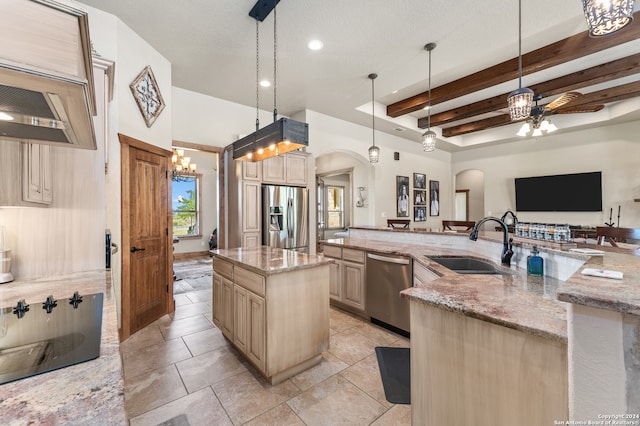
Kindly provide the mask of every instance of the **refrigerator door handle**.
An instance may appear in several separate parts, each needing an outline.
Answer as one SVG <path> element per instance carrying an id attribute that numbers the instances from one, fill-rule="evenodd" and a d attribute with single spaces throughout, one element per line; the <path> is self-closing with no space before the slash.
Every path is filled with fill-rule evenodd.
<path id="1" fill-rule="evenodd" d="M 293 214 L 293 199 L 289 197 L 288 202 L 287 217 L 288 221 L 287 226 L 288 238 L 292 238 L 293 228 L 293 219 L 294 221 Z"/>

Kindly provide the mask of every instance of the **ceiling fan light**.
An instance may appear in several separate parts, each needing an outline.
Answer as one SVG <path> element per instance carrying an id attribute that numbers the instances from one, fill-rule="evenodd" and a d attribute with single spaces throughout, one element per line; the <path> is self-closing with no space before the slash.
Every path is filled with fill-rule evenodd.
<path id="1" fill-rule="evenodd" d="M 527 136 L 530 130 L 530 126 L 528 122 L 527 122 L 523 124 L 517 133 L 517 136 L 521 136 L 522 137 Z"/>
<path id="2" fill-rule="evenodd" d="M 613 33 L 621 29 L 631 23 L 633 19 L 634 0 L 582 0 L 583 8 L 589 31 L 590 36 L 595 37 L 605 36 Z"/>
<path id="3" fill-rule="evenodd" d="M 559 129 L 552 123 L 550 121 L 547 129 L 547 133 L 551 133 Z"/>
<path id="4" fill-rule="evenodd" d="M 541 132 L 540 128 L 535 128 L 532 134 L 533 138 L 534 137 L 542 136 L 542 130 Z"/>
<path id="5" fill-rule="evenodd" d="M 547 132 L 549 128 L 549 122 L 545 119 L 544 118 L 540 125 L 540 130 Z"/>
<path id="6" fill-rule="evenodd" d="M 526 119 L 530 116 L 534 101 L 534 92 L 528 88 L 519 88 L 511 93 L 508 98 L 508 104 L 511 121 L 520 121 Z"/>
<path id="7" fill-rule="evenodd" d="M 374 145 L 368 149 L 369 159 L 370 163 L 378 163 L 380 154 L 380 148 Z"/>
<path id="8" fill-rule="evenodd" d="M 436 138 L 437 136 L 435 132 L 431 130 L 427 130 L 421 137 L 421 139 L 423 147 L 423 151 L 426 152 L 433 152 L 435 149 Z"/>

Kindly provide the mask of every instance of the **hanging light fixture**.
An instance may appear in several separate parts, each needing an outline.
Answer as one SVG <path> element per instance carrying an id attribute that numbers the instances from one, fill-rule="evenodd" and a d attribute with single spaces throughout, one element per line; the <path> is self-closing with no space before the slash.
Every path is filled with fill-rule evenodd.
<path id="1" fill-rule="evenodd" d="M 431 152 L 435 150 L 436 137 L 436 133 L 430 129 L 431 100 L 431 53 L 434 48 L 435 50 L 436 44 L 434 43 L 427 43 L 423 48 L 429 52 L 428 79 L 428 103 L 427 108 L 428 112 L 427 121 L 427 130 L 421 137 L 424 152 Z"/>
<path id="2" fill-rule="evenodd" d="M 274 15 L 274 75 L 273 79 L 274 97 L 273 123 L 259 130 L 259 119 L 256 116 L 256 131 L 240 139 L 233 143 L 233 160 L 250 161 L 259 161 L 308 146 L 308 124 L 285 118 L 277 119 L 277 23 L 276 6 L 279 0 L 258 0 L 248 15 L 261 22 L 269 15 L 273 9 Z M 259 48 L 259 39 L 258 30 L 256 30 L 256 52 Z M 257 73 L 259 69 L 259 58 L 257 52 L 256 65 Z M 256 93 L 257 116 L 259 112 L 258 107 L 259 97 Z"/>
<path id="3" fill-rule="evenodd" d="M 535 107 L 532 108 L 530 115 L 517 133 L 517 135 L 523 137 L 528 136 L 529 132 L 533 131 L 532 136 L 535 137 L 542 136 L 544 131 L 546 133 L 551 133 L 557 130 L 557 127 L 546 118 L 545 113 L 546 111 L 544 107 L 538 106 L 538 102 L 543 96 L 538 94 L 535 98 Z"/>
<path id="4" fill-rule="evenodd" d="M 185 153 L 183 149 L 172 149 L 172 174 L 174 177 L 179 176 L 184 176 L 195 175 L 197 167 L 196 163 L 191 163 L 190 157 L 185 157 L 184 154 Z"/>
<path id="5" fill-rule="evenodd" d="M 634 0 L 582 0 L 583 8 L 589 31 L 590 36 L 595 37 L 605 36 L 613 33 L 621 29 L 631 23 L 633 19 Z"/>
<path id="6" fill-rule="evenodd" d="M 372 140 L 373 144 L 368 151 L 369 159 L 370 163 L 379 163 L 380 149 L 375 144 L 375 102 L 374 81 L 377 77 L 377 73 L 372 73 L 367 76 L 371 80 L 372 88 Z"/>
<path id="7" fill-rule="evenodd" d="M 526 119 L 529 117 L 533 104 L 534 93 L 531 89 L 522 87 L 522 64 L 521 41 L 522 37 L 521 32 L 521 0 L 519 0 L 519 88 L 511 93 L 508 97 L 508 104 L 511 120 L 512 121 L 518 121 Z"/>

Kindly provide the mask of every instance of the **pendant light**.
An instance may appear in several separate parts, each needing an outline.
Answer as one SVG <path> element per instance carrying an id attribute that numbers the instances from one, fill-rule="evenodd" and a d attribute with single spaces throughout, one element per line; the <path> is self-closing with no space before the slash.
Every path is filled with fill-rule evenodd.
<path id="1" fill-rule="evenodd" d="M 368 149 L 369 159 L 370 163 L 378 163 L 380 154 L 380 149 L 375 144 L 375 100 L 374 81 L 377 77 L 377 73 L 372 73 L 367 76 L 371 80 L 372 88 L 372 139 L 373 145 Z"/>
<path id="2" fill-rule="evenodd" d="M 583 8 L 589 31 L 590 36 L 595 37 L 605 36 L 613 33 L 621 29 L 631 23 L 633 19 L 634 0 L 582 0 Z"/>
<path id="3" fill-rule="evenodd" d="M 522 64 L 521 41 L 522 36 L 521 33 L 521 0 L 519 0 L 519 88 L 511 93 L 508 98 L 508 104 L 511 121 L 519 121 L 529 118 L 533 104 L 534 93 L 531 89 L 522 87 Z"/>
<path id="4" fill-rule="evenodd" d="M 428 113 L 427 118 L 427 130 L 421 137 L 424 152 L 431 152 L 435 150 L 436 137 L 436 133 L 430 129 L 431 100 L 431 53 L 434 48 L 435 50 L 436 44 L 434 43 L 427 43 L 423 48 L 429 52 L 428 73 L 428 102 L 427 109 Z"/>
<path id="5" fill-rule="evenodd" d="M 279 0 L 266 3 L 262 0 L 258 0 L 248 15 L 259 21 L 263 21 L 273 9 L 274 15 L 274 108 L 273 113 L 274 119 L 273 123 L 259 130 L 258 116 L 256 117 L 256 131 L 233 143 L 233 159 L 243 161 L 260 161 L 308 146 L 308 124 L 285 118 L 277 119 L 277 30 L 276 6 Z M 256 25 L 256 72 L 258 73 L 258 29 Z M 259 112 L 258 101 L 258 82 L 257 80 L 256 102 L 257 116 Z"/>

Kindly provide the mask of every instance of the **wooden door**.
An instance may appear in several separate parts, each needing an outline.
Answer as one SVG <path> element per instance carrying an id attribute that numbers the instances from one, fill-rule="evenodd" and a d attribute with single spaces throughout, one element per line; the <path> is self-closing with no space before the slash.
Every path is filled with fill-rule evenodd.
<path id="1" fill-rule="evenodd" d="M 133 333 L 173 310 L 172 283 L 172 259 L 170 242 L 172 237 L 170 222 L 170 193 L 168 173 L 167 169 L 170 152 L 148 144 L 120 135 L 122 146 L 122 234 L 123 256 L 122 281 L 122 340 Z"/>

